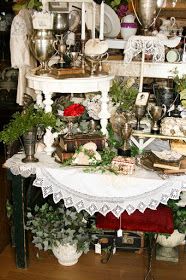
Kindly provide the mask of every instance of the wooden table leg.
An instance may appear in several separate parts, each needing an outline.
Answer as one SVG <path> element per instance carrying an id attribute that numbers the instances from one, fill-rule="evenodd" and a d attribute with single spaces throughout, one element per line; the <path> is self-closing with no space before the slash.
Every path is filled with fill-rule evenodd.
<path id="1" fill-rule="evenodd" d="M 25 226 L 24 203 L 24 178 L 19 175 L 20 176 L 15 176 L 11 174 L 10 178 L 12 182 L 12 190 L 13 210 L 13 218 L 14 234 L 14 238 L 16 250 L 16 264 L 17 268 L 25 268 L 27 267 L 26 248 L 25 231 L 24 224 Z"/>

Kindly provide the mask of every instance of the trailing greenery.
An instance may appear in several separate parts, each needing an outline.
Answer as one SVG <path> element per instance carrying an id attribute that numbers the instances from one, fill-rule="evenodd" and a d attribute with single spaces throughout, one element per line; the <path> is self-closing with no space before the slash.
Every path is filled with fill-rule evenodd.
<path id="1" fill-rule="evenodd" d="M 169 200 L 168 202 L 168 206 L 172 209 L 173 213 L 174 227 L 176 229 L 181 233 L 185 233 L 186 231 L 186 211 L 185 207 L 181 207 L 177 205 L 177 204 L 179 200 Z"/>
<path id="2" fill-rule="evenodd" d="M 23 112 L 17 112 L 13 114 L 12 118 L 8 124 L 4 127 L 3 131 L 0 132 L 0 141 L 1 141 L 5 144 L 9 144 L 13 142 L 26 133 L 34 127 L 38 127 L 45 128 L 49 126 L 54 127 L 56 123 L 56 117 L 51 113 L 47 113 L 41 108 L 35 108 L 33 104 L 32 104 Z"/>
<path id="3" fill-rule="evenodd" d="M 35 206 L 33 213 L 29 210 L 27 213 L 27 218 L 26 229 L 31 231 L 33 237 L 33 241 L 32 241 L 39 250 L 49 250 L 60 242 L 61 245 L 69 244 L 72 245 L 77 245 L 77 250 L 86 253 L 90 250 L 89 249 L 90 243 L 97 239 L 94 233 L 96 229 L 95 223 L 94 221 L 88 222 L 89 214 L 85 211 L 81 211 L 79 214 L 73 207 L 66 209 L 63 204 L 61 204 L 55 208 L 51 206 L 47 203 L 46 203 L 40 207 Z"/>
<path id="4" fill-rule="evenodd" d="M 92 163 L 84 169 L 84 172 L 88 173 L 89 172 L 93 172 L 97 171 L 103 173 L 107 171 L 110 172 L 117 174 L 116 170 L 111 167 L 111 163 L 113 158 L 117 155 L 116 151 L 108 147 L 109 148 L 104 148 L 103 151 L 101 151 L 99 152 L 101 156 L 101 161 L 96 160 L 96 158 L 94 153 L 95 152 L 84 148 L 81 146 L 74 152 L 77 154 L 81 152 L 82 152 L 89 157 L 92 161 Z M 73 165 L 73 161 L 74 159 L 73 157 L 66 160 L 62 163 L 62 166 L 66 166 Z"/>
<path id="5" fill-rule="evenodd" d="M 127 111 L 132 110 L 138 93 L 138 88 L 134 86 L 134 81 L 131 79 L 127 81 L 126 82 L 122 80 L 117 79 L 113 82 L 112 86 L 109 91 L 109 94 L 111 98 L 114 105 L 118 105 L 118 109 L 119 109 L 122 111 Z"/>

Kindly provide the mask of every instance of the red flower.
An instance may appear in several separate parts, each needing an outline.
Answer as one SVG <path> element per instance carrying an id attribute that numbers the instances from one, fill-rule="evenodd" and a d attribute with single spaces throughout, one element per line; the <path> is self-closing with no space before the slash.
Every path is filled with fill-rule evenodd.
<path id="1" fill-rule="evenodd" d="M 85 107 L 83 105 L 79 104 L 73 104 L 64 109 L 64 116 L 80 116 L 84 113 L 85 109 Z"/>

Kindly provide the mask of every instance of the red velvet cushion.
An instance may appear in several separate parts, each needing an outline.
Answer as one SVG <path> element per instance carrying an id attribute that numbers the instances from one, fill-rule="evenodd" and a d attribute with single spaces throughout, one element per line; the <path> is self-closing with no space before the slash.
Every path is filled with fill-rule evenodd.
<path id="1" fill-rule="evenodd" d="M 169 207 L 160 205 L 161 206 L 158 206 L 157 210 L 146 209 L 143 213 L 137 210 L 132 214 L 130 216 L 125 210 L 121 215 L 121 229 L 126 230 L 140 231 L 149 232 L 168 233 L 172 233 L 174 229 L 173 220 L 172 210 Z M 120 219 L 116 218 L 110 211 L 106 216 L 101 215 L 103 214 L 97 213 L 96 216 L 96 224 L 97 228 L 118 230 L 120 227 Z"/>

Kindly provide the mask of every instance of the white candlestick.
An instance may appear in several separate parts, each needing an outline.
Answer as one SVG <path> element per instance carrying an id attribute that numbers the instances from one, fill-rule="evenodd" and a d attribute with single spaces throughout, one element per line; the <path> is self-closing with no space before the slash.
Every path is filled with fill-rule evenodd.
<path id="1" fill-rule="evenodd" d="M 144 66 L 145 56 L 145 52 L 143 48 L 142 52 L 141 67 L 140 77 L 139 88 L 139 92 L 142 92 L 143 90 L 143 85 L 144 71 Z"/>
<path id="2" fill-rule="evenodd" d="M 82 2 L 82 6 L 81 21 L 81 40 L 85 40 L 85 4 L 86 3 Z"/>
<path id="3" fill-rule="evenodd" d="M 92 20 L 92 39 L 95 39 L 95 26 L 96 12 L 96 4 L 94 1 L 92 7 L 93 7 Z"/>
<path id="4" fill-rule="evenodd" d="M 103 0 L 101 4 L 100 7 L 101 5 L 100 10 L 100 30 L 99 39 L 102 40 L 104 39 L 104 4 Z"/>

